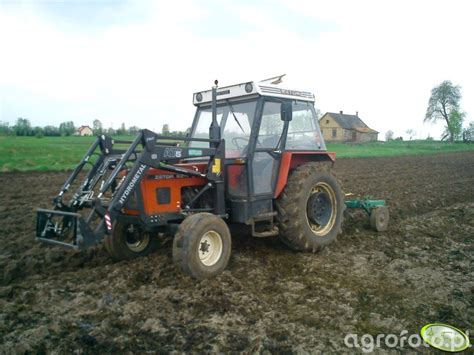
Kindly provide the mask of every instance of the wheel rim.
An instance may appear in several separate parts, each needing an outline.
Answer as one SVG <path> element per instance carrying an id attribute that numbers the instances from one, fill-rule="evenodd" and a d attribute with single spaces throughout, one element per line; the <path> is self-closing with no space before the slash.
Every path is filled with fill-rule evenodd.
<path id="1" fill-rule="evenodd" d="M 318 182 L 311 190 L 307 201 L 306 218 L 307 222 L 312 232 L 317 236 L 323 237 L 332 229 L 336 221 L 337 211 L 337 204 L 336 195 L 332 187 L 328 184 L 323 182 Z"/>
<path id="2" fill-rule="evenodd" d="M 202 236 L 198 245 L 198 253 L 200 261 L 206 266 L 212 266 L 216 264 L 219 260 L 222 254 L 223 250 L 223 243 L 220 234 L 215 231 L 208 231 Z"/>
<path id="3" fill-rule="evenodd" d="M 143 233 L 140 229 L 136 227 L 132 224 L 131 224 L 126 227 L 125 235 L 126 237 L 126 244 L 129 249 L 134 252 L 141 252 L 146 249 L 149 243 L 149 239 L 150 237 L 148 233 Z"/>
<path id="4" fill-rule="evenodd" d="M 384 206 L 379 206 L 381 207 L 376 207 L 371 213 L 371 223 L 372 227 L 378 231 L 384 231 L 387 229 L 389 220 L 389 215 L 388 208 Z"/>

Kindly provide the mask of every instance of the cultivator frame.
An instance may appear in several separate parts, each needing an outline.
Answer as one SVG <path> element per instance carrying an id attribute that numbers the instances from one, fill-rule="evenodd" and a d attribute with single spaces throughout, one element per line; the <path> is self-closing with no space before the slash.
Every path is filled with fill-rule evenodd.
<path id="1" fill-rule="evenodd" d="M 358 199 L 346 200 L 345 203 L 346 207 L 350 209 L 361 209 L 365 211 L 369 217 L 370 223 L 373 229 L 380 232 L 387 230 L 389 219 L 389 212 L 385 200 L 372 200 L 367 198 L 365 199 Z"/>
<path id="2" fill-rule="evenodd" d="M 360 199 L 356 199 L 352 200 L 349 200 L 345 201 L 346 206 L 347 208 L 356 209 L 362 209 L 370 216 L 373 209 L 380 206 L 385 206 L 385 200 L 380 200 Z"/>
<path id="3" fill-rule="evenodd" d="M 141 203 L 139 203 L 140 216 L 126 216 L 121 214 L 129 199 L 138 188 L 148 169 L 154 168 L 192 177 L 200 177 L 208 181 L 189 204 L 191 206 L 206 190 L 212 190 L 214 205 L 207 211 L 221 217 L 225 216 L 225 199 L 223 166 L 225 157 L 225 142 L 221 139 L 187 138 L 161 136 L 149 130 L 144 129 L 139 132 L 133 141 L 115 140 L 103 135 L 97 138 L 62 187 L 53 201 L 53 210 L 37 209 L 36 239 L 42 242 L 77 249 L 84 249 L 101 241 L 105 234 L 111 234 L 114 222 L 119 218 L 134 219 L 134 223 L 139 223 L 147 229 L 156 226 L 168 226 L 168 222 L 174 220 L 180 221 L 189 213 L 201 211 L 188 206 L 179 213 L 160 214 L 159 216 L 147 216 L 143 213 Z M 62 199 L 95 153 L 99 156 L 91 168 L 68 204 L 64 204 Z M 206 168 L 202 171 L 174 165 L 184 159 L 209 157 Z M 157 140 L 182 141 L 193 141 L 209 143 L 209 148 L 199 148 L 181 147 L 176 143 L 166 144 Z M 114 148 L 118 144 L 126 144 L 130 146 L 126 150 Z M 87 209 L 91 211 L 84 217 L 79 211 Z M 93 190 L 101 183 L 96 197 Z M 127 163 L 134 163 L 131 168 L 127 168 Z M 105 197 L 110 192 L 110 198 Z"/>

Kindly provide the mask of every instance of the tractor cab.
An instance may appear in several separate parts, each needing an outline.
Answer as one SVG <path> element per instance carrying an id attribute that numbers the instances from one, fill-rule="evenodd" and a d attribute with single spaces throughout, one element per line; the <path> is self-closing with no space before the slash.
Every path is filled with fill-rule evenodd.
<path id="1" fill-rule="evenodd" d="M 221 136 L 226 142 L 226 158 L 238 158 L 247 156 L 251 147 L 277 150 L 281 152 L 284 150 L 325 151 L 326 149 L 319 127 L 314 106 L 314 95 L 308 92 L 286 90 L 270 84 L 262 85 L 252 82 L 219 88 L 217 92 L 217 119 L 221 132 Z M 194 93 L 193 102 L 197 108 L 190 135 L 193 138 L 209 138 L 209 127 L 212 121 L 212 106 L 211 91 Z M 204 142 L 191 142 L 190 147 L 206 147 Z"/>
<path id="2" fill-rule="evenodd" d="M 308 92 L 283 89 L 275 85 L 252 82 L 218 88 L 216 94 L 216 118 L 220 128 L 220 136 L 225 141 L 226 197 L 232 205 L 232 219 L 238 222 L 251 224 L 254 215 L 273 214 L 273 200 L 281 191 L 276 191 L 279 185 L 284 186 L 284 182 L 280 180 L 292 168 L 308 160 L 329 160 L 325 144 L 318 123 L 314 106 L 314 95 Z M 193 94 L 193 103 L 197 108 L 190 134 L 191 138 L 209 139 L 209 128 L 212 122 L 212 90 Z M 207 148 L 209 143 L 198 141 L 190 141 L 189 148 Z M 280 174 L 282 168 L 284 173 Z"/>

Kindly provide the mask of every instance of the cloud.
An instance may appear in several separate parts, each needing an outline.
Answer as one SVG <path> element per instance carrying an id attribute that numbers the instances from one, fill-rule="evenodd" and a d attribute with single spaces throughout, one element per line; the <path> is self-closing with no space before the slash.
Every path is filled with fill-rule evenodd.
<path id="1" fill-rule="evenodd" d="M 323 111 L 358 112 L 368 124 L 383 133 L 390 128 L 399 135 L 411 127 L 426 136 L 429 130 L 438 135 L 442 128 L 422 124 L 431 87 L 448 78 L 461 86 L 464 97 L 473 97 L 474 81 L 471 65 L 474 60 L 470 42 L 473 26 L 468 17 L 472 9 L 469 1 L 438 2 L 378 1 L 321 1 L 289 0 L 253 2 L 213 1 L 197 2 L 189 0 L 177 2 L 152 1 L 128 2 L 91 2 L 77 12 L 77 6 L 61 5 L 59 9 L 54 4 L 40 10 L 30 6 L 8 6 L 0 11 L 0 38 L 2 51 L 0 87 L 2 98 L 1 120 L 13 121 L 18 116 L 28 117 L 36 124 L 55 124 L 71 118 L 79 125 L 98 118 L 117 127 L 123 122 L 157 130 L 165 123 L 169 123 L 172 130 L 188 128 L 193 116 L 192 93 L 210 87 L 216 78 L 224 85 L 287 73 L 286 86 L 315 92 L 318 106 Z M 464 100 L 461 106 L 472 116 L 474 109 L 472 101 Z M 94 9 L 92 25 L 87 22 Z"/>

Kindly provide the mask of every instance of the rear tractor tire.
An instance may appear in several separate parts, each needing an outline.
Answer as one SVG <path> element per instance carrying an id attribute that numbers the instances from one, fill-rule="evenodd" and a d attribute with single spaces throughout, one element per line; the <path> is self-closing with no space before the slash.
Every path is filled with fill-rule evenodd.
<path id="1" fill-rule="evenodd" d="M 336 178 L 332 173 L 327 163 L 309 163 L 299 167 L 292 172 L 288 179 L 286 187 L 276 202 L 278 223 L 282 242 L 292 249 L 298 251 L 311 252 L 315 253 L 321 250 L 326 246 L 335 241 L 337 236 L 341 231 L 345 207 L 342 190 Z"/>
<path id="2" fill-rule="evenodd" d="M 176 265 L 181 269 L 184 274 L 200 280 L 214 277 L 221 273 L 226 267 L 230 258 L 231 250 L 231 236 L 227 224 L 219 217 L 210 213 L 196 213 L 185 218 L 178 228 L 173 241 L 173 259 Z"/>
<path id="3" fill-rule="evenodd" d="M 132 259 L 138 257 L 146 256 L 158 249 L 159 243 L 157 236 L 142 230 L 140 226 L 128 223 L 117 221 L 114 225 L 111 235 L 106 236 L 103 243 L 106 250 L 115 261 Z"/>

